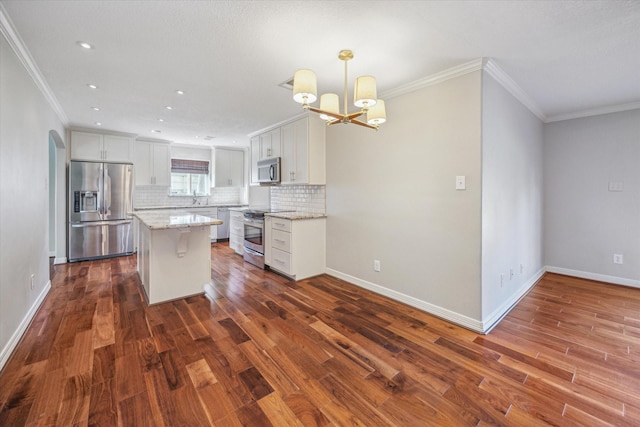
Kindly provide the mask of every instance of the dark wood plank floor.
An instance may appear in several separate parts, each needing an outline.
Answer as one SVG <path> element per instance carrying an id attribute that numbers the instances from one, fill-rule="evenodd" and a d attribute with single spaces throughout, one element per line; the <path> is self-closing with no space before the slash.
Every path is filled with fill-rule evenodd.
<path id="1" fill-rule="evenodd" d="M 212 301 L 203 295 L 147 308 L 141 295 L 133 257 L 54 266 L 52 289 L 0 377 L 0 426 L 208 426 L 319 426 L 366 425 L 370 426 L 581 425 L 640 426 L 640 290 L 548 274 L 488 336 L 480 335 L 325 275 L 296 283 L 246 264 L 225 245 L 212 246 L 212 278 L 217 293 Z"/>

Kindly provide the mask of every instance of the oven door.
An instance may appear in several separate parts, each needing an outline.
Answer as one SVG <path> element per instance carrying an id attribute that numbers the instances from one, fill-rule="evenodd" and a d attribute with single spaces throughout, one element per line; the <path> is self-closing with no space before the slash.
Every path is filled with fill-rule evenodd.
<path id="1" fill-rule="evenodd" d="M 252 250 L 260 254 L 264 254 L 264 219 L 250 219 L 244 218 L 244 247 Z"/>

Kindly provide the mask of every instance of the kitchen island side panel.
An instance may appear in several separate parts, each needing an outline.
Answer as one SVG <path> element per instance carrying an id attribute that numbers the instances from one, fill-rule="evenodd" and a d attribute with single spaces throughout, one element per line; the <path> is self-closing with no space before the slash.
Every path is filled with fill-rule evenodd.
<path id="1" fill-rule="evenodd" d="M 163 229 L 150 229 L 141 223 L 141 240 L 148 240 L 140 243 L 143 248 L 142 261 L 137 268 L 147 296 L 148 304 L 154 304 L 203 293 L 205 285 L 210 283 L 211 278 L 210 241 L 210 231 L 209 226 Z"/>

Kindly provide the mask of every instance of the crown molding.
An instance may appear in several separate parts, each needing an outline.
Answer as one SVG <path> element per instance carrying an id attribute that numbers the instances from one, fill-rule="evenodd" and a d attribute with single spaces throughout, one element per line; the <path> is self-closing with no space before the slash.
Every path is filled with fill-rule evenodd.
<path id="1" fill-rule="evenodd" d="M 2 3 L 0 3 L 0 32 L 4 37 L 41 92 L 64 126 L 68 127 L 69 123 L 67 117 L 55 96 L 46 82 L 40 71 L 18 33 L 15 29 Z"/>
<path id="2" fill-rule="evenodd" d="M 612 113 L 640 109 L 640 101 L 638 102 L 634 102 L 603 107 L 570 113 L 560 114 L 548 117 L 545 122 L 546 123 L 568 120 Z"/>
<path id="3" fill-rule="evenodd" d="M 448 69 L 443 71 L 420 79 L 400 86 L 396 88 L 384 92 L 380 94 L 380 98 L 384 99 L 388 99 L 403 95 L 430 86 L 476 71 L 481 70 L 483 65 L 483 59 L 481 58 Z"/>
<path id="4" fill-rule="evenodd" d="M 486 58 L 483 69 L 508 91 L 513 96 L 519 101 L 537 117 L 543 122 L 546 122 L 547 118 L 543 111 L 537 104 L 505 71 L 500 68 L 492 58 Z"/>

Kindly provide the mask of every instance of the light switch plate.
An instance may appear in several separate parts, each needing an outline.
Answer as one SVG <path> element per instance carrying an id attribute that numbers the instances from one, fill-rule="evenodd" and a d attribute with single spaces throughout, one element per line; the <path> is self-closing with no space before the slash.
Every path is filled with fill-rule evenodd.
<path id="1" fill-rule="evenodd" d="M 611 192 L 622 192 L 623 190 L 623 182 L 609 182 L 608 186 L 608 190 Z"/>
<path id="2" fill-rule="evenodd" d="M 456 176 L 456 190 L 465 190 L 466 188 L 466 177 L 464 176 Z"/>

